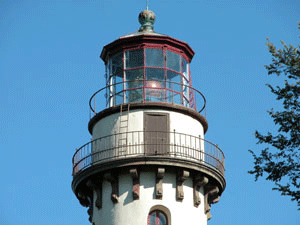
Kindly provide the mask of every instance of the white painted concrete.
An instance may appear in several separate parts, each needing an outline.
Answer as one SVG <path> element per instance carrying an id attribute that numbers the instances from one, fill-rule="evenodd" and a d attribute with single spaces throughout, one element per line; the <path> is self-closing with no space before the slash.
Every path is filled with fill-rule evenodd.
<path id="1" fill-rule="evenodd" d="M 181 113 L 164 110 L 133 110 L 129 112 L 128 132 L 133 131 L 143 131 L 144 115 L 143 117 L 144 112 L 163 113 L 168 113 L 170 120 L 170 132 L 177 131 L 175 132 L 191 135 L 198 137 L 204 137 L 203 127 L 201 123 L 197 120 L 190 116 Z M 93 129 L 93 139 L 117 133 L 119 133 L 120 129 L 120 113 L 116 113 L 105 117 L 96 123 Z M 123 112 L 122 117 L 127 117 L 126 113 Z"/>
<path id="2" fill-rule="evenodd" d="M 147 218 L 151 208 L 157 205 L 162 205 L 169 209 L 171 216 L 171 225 L 183 225 L 190 224 L 191 220 L 195 224 L 207 225 L 207 218 L 204 212 L 204 204 L 203 189 L 200 190 L 201 203 L 198 208 L 194 207 L 193 202 L 193 196 L 192 179 L 190 178 L 185 181 L 184 186 L 184 198 L 182 202 L 176 201 L 176 175 L 173 173 L 166 173 L 163 179 L 163 196 L 162 200 L 155 199 L 155 172 L 140 172 L 140 200 L 133 200 L 132 195 L 132 179 L 130 175 L 119 175 L 119 192 L 120 196 L 119 203 L 113 204 L 110 199 L 111 191 L 110 183 L 105 181 L 102 186 L 103 190 L 103 205 L 101 210 L 94 207 L 93 214 L 93 222 L 97 225 L 140 225 L 147 224 Z"/>

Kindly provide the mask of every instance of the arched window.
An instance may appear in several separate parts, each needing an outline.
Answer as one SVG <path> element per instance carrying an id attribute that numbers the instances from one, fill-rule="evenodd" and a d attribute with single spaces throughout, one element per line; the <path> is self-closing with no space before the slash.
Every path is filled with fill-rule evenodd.
<path id="1" fill-rule="evenodd" d="M 151 212 L 148 216 L 148 223 L 146 224 L 151 225 L 168 225 L 168 220 L 166 214 L 159 210 L 155 210 Z"/>

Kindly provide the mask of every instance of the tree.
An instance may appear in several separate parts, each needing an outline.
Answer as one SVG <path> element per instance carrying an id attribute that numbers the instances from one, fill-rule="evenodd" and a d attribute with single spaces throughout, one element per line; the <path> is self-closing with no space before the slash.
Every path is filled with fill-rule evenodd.
<path id="1" fill-rule="evenodd" d="M 277 111 L 272 109 L 267 112 L 272 118 L 276 128 L 279 129 L 274 133 L 268 132 L 265 136 L 256 130 L 255 136 L 258 140 L 257 144 L 264 144 L 269 147 L 262 149 L 258 156 L 251 150 L 248 151 L 254 156 L 254 164 L 253 169 L 248 173 L 255 175 L 255 180 L 262 177 L 273 182 L 274 186 L 273 190 L 281 191 L 281 195 L 286 195 L 290 197 L 292 201 L 296 201 L 300 211 L 300 102 L 299 98 L 300 94 L 300 57 L 299 44 L 298 48 L 291 45 L 287 45 L 282 41 L 282 49 L 277 49 L 267 38 L 267 43 L 268 49 L 272 56 L 272 63 L 265 66 L 268 71 L 268 75 L 272 75 L 283 76 L 285 81 L 283 85 L 274 87 L 268 83 L 267 85 L 272 93 L 276 95 L 276 99 L 282 103 L 282 108 Z M 298 28 L 300 31 L 300 22 Z"/>

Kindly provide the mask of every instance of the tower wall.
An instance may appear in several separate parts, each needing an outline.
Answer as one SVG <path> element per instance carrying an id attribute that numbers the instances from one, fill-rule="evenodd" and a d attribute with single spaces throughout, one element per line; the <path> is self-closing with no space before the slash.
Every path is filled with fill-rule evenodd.
<path id="1" fill-rule="evenodd" d="M 119 182 L 119 202 L 114 204 L 111 200 L 111 196 L 112 188 L 111 183 L 107 181 L 103 181 L 102 186 L 102 198 L 104 207 L 99 210 L 95 205 L 97 195 L 94 190 L 94 199 L 92 219 L 95 225 L 136 225 L 147 224 L 147 218 L 152 209 L 159 209 L 167 215 L 169 222 L 168 224 L 177 225 L 188 224 L 193 221 L 203 225 L 207 225 L 207 216 L 204 209 L 204 191 L 202 186 L 199 191 L 199 195 L 202 203 L 197 207 L 194 206 L 193 197 L 193 183 L 192 178 L 188 178 L 184 183 L 183 187 L 184 197 L 183 201 L 176 201 L 176 173 L 166 172 L 163 178 L 163 194 L 162 199 L 156 199 L 155 194 L 156 176 L 155 172 L 147 171 L 140 171 L 140 195 L 138 200 L 133 200 L 132 189 L 132 177 L 128 174 L 120 174 L 118 178 Z"/>
<path id="2" fill-rule="evenodd" d="M 137 110 L 129 110 L 128 132 L 137 131 L 144 131 L 144 113 L 165 113 L 169 115 L 169 128 L 168 132 L 172 132 L 176 131 L 176 133 L 181 133 L 194 136 L 204 138 L 204 129 L 202 124 L 196 119 L 191 116 L 177 112 L 173 112 L 168 110 L 158 110 L 142 109 Z M 93 128 L 92 135 L 93 139 L 95 139 L 106 136 L 115 134 L 120 132 L 120 112 L 111 114 L 103 118 L 96 123 Z M 123 112 L 122 117 L 127 117 L 127 112 Z"/>

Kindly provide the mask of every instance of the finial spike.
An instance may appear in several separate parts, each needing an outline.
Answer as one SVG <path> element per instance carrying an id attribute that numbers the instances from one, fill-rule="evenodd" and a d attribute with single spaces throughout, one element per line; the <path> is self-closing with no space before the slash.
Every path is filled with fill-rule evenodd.
<path id="1" fill-rule="evenodd" d="M 149 7 L 148 2 L 149 4 L 149 0 L 146 0 L 146 10 L 143 10 L 139 15 L 139 21 L 142 26 L 140 27 L 139 32 L 154 32 L 153 29 L 153 25 L 155 21 L 155 13 L 148 9 Z"/>

